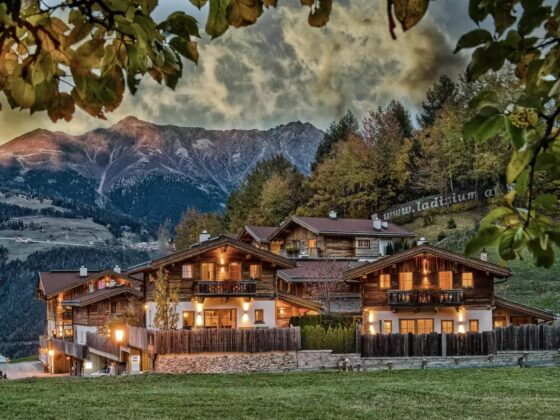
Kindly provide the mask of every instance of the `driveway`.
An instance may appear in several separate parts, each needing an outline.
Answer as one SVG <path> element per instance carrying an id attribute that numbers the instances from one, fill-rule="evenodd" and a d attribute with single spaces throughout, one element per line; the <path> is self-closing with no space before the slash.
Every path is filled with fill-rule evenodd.
<path id="1" fill-rule="evenodd" d="M 9 363 L 0 363 L 0 371 L 7 374 L 7 379 L 18 379 L 34 377 L 59 376 L 46 373 L 44 373 L 43 368 L 43 364 L 39 361 L 31 361 L 33 362 Z"/>

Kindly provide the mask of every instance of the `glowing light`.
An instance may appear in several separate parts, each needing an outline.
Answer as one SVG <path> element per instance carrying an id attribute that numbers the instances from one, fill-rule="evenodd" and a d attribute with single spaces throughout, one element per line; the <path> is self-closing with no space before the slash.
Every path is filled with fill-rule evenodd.
<path id="1" fill-rule="evenodd" d="M 372 325 L 370 325 L 369 329 L 369 333 L 373 335 L 374 334 L 376 334 L 376 331 L 374 326 Z"/>
<path id="2" fill-rule="evenodd" d="M 247 322 L 249 321 L 249 317 L 247 313 L 248 312 L 245 312 L 242 317 L 242 322 Z"/>
<path id="3" fill-rule="evenodd" d="M 458 333 L 463 334 L 465 333 L 465 328 L 463 324 L 461 323 L 458 328 Z"/>
<path id="4" fill-rule="evenodd" d="M 93 363 L 90 361 L 85 361 L 84 364 L 84 368 L 87 370 L 91 370 L 93 367 Z"/>
<path id="5" fill-rule="evenodd" d="M 149 305 L 147 304 L 145 304 L 144 307 L 145 310 L 148 310 L 149 309 Z"/>
<path id="6" fill-rule="evenodd" d="M 369 311 L 368 320 L 369 323 L 373 323 L 374 319 L 374 313 L 373 311 Z"/>
<path id="7" fill-rule="evenodd" d="M 225 264 L 225 260 L 222 256 L 220 259 L 220 264 L 223 266 Z M 223 270 L 223 267 L 222 268 Z"/>
<path id="8" fill-rule="evenodd" d="M 198 313 L 202 312 L 203 308 L 203 303 L 199 303 L 201 302 L 197 303 L 196 308 L 197 308 L 197 312 L 200 312 Z"/>
<path id="9" fill-rule="evenodd" d="M 196 326 L 202 326 L 203 324 L 203 319 L 201 314 L 199 313 L 196 317 Z"/>
<path id="10" fill-rule="evenodd" d="M 284 308 L 279 308 L 279 312 L 282 317 L 284 314 Z"/>
<path id="11" fill-rule="evenodd" d="M 115 338 L 117 342 L 122 342 L 124 339 L 124 331 L 120 329 L 116 329 L 118 330 L 115 330 Z"/>
<path id="12" fill-rule="evenodd" d="M 48 350 L 48 356 L 53 357 L 55 355 L 55 351 L 52 349 L 50 350 Z"/>
<path id="13" fill-rule="evenodd" d="M 249 310 L 249 306 L 250 306 L 249 302 L 243 302 L 243 309 L 245 312 Z"/>

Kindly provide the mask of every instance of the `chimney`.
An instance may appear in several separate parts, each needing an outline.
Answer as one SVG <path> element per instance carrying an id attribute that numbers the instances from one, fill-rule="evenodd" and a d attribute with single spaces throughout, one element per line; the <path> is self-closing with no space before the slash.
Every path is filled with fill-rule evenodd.
<path id="1" fill-rule="evenodd" d="M 210 234 L 206 231 L 208 230 L 203 230 L 201 234 L 199 236 L 199 242 L 201 243 L 206 241 L 210 238 Z"/>
<path id="2" fill-rule="evenodd" d="M 417 245 L 420 246 L 428 243 L 428 242 L 425 237 L 420 237 L 418 241 L 417 240 Z"/>
<path id="3" fill-rule="evenodd" d="M 117 273 L 121 273 L 121 269 L 119 265 L 116 265 L 113 270 L 113 271 Z"/>
<path id="4" fill-rule="evenodd" d="M 382 226 L 382 222 L 381 219 L 378 218 L 378 214 L 374 214 L 371 216 L 373 223 L 373 229 L 377 230 L 381 230 Z"/>
<path id="5" fill-rule="evenodd" d="M 83 266 L 81 266 L 79 272 L 80 273 L 80 277 L 86 277 L 88 276 L 88 272 L 87 267 Z"/>
<path id="6" fill-rule="evenodd" d="M 332 210 L 330 211 L 329 212 L 329 218 L 332 219 L 337 219 L 337 212 L 333 210 Z"/>
<path id="7" fill-rule="evenodd" d="M 381 224 L 383 229 L 388 229 L 388 222 L 384 220 L 382 220 Z"/>
<path id="8" fill-rule="evenodd" d="M 488 255 L 487 251 L 483 248 L 480 254 L 480 260 L 487 262 L 488 260 Z"/>

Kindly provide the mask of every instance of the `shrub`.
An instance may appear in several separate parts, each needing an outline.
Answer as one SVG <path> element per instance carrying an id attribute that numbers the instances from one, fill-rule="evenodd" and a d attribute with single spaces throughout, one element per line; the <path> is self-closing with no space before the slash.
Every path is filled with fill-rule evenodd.
<path id="1" fill-rule="evenodd" d="M 355 352 L 355 327 L 331 327 L 325 328 L 319 325 L 311 326 L 309 325 L 302 328 L 301 332 L 302 336 L 302 348 L 305 350 L 331 350 L 335 353 L 351 353 Z"/>
<path id="2" fill-rule="evenodd" d="M 423 216 L 423 223 L 424 227 L 430 226 L 434 224 L 433 216 L 430 214 Z"/>
<path id="3" fill-rule="evenodd" d="M 438 234 L 437 239 L 437 241 L 441 241 L 445 239 L 447 236 L 447 235 L 444 231 L 440 231 Z"/>
<path id="4" fill-rule="evenodd" d="M 456 229 L 457 227 L 457 225 L 454 219 L 452 218 L 450 218 L 447 222 L 447 229 Z"/>
<path id="5" fill-rule="evenodd" d="M 306 326 L 314 326 L 319 325 L 325 328 L 332 327 L 350 327 L 355 325 L 355 321 L 352 317 L 329 314 L 322 315 L 308 315 L 293 317 L 290 320 L 290 325 L 294 326 L 298 326 L 302 328 Z"/>

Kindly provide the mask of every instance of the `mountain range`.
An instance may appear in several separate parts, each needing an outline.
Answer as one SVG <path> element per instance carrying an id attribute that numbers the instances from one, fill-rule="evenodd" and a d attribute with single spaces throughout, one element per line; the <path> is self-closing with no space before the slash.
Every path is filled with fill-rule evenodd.
<path id="1" fill-rule="evenodd" d="M 111 127 L 96 129 L 77 136 L 45 130 L 35 130 L 0 145 L 0 182 L 3 187 L 47 198 L 60 198 L 103 207 L 110 206 L 135 218 L 161 223 L 167 219 L 174 223 L 188 207 L 196 207 L 203 211 L 214 211 L 222 209 L 229 193 L 242 181 L 258 161 L 281 153 L 303 172 L 308 173 L 323 132 L 309 123 L 293 122 L 265 130 L 208 130 L 203 128 L 153 124 L 128 116 Z"/>

